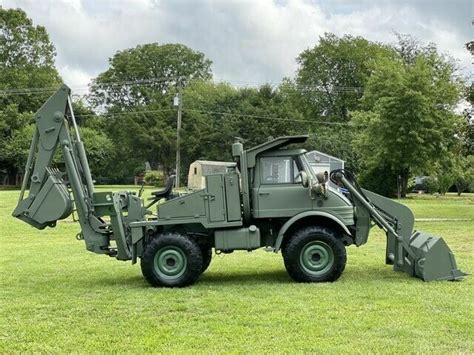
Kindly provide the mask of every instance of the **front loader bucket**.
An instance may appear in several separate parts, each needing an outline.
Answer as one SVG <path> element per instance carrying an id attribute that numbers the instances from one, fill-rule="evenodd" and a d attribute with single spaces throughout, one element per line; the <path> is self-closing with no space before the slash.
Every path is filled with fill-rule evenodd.
<path id="1" fill-rule="evenodd" d="M 411 236 L 409 246 L 416 256 L 414 267 L 414 276 L 418 277 L 425 281 L 442 280 L 461 280 L 466 274 L 459 270 L 457 267 L 454 255 L 446 243 L 442 238 L 430 235 L 423 232 L 417 231 Z"/>
<path id="2" fill-rule="evenodd" d="M 466 274 L 457 268 L 455 257 L 446 243 L 442 238 L 429 235 L 423 232 L 413 231 L 415 218 L 411 210 L 406 206 L 370 191 L 362 189 L 363 195 L 351 185 L 347 180 L 343 178 L 344 185 L 348 188 L 358 210 L 366 209 L 374 221 L 386 231 L 387 238 L 386 263 L 392 265 L 395 271 L 402 271 L 426 281 L 441 280 L 461 280 Z"/>

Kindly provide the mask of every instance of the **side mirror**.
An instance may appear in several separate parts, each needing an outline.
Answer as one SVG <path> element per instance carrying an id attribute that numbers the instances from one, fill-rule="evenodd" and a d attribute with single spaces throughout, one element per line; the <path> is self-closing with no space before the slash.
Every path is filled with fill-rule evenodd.
<path id="1" fill-rule="evenodd" d="M 307 173 L 304 171 L 300 171 L 299 174 L 301 177 L 301 182 L 303 187 L 307 188 L 309 185 L 309 179 Z"/>

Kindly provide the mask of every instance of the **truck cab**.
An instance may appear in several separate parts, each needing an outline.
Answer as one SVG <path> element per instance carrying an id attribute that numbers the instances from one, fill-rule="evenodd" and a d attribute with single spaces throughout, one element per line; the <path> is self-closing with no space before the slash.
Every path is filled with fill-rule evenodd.
<path id="1" fill-rule="evenodd" d="M 340 191 L 329 186 L 326 181 L 321 184 L 321 192 L 313 193 L 303 181 L 303 175 L 314 183 L 317 178 L 306 157 L 304 149 L 279 149 L 265 152 L 259 155 L 254 173 L 252 191 L 252 202 L 253 206 L 252 213 L 253 218 L 289 218 L 303 212 L 323 210 L 342 220 L 345 225 L 350 225 L 354 224 L 353 215 L 353 207 L 351 203 Z M 327 177 L 329 172 L 324 172 Z"/>

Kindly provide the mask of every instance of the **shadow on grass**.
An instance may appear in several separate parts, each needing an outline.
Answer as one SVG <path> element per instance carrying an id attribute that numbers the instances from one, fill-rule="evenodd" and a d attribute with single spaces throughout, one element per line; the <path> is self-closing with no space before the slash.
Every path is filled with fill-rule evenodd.
<path id="1" fill-rule="evenodd" d="M 221 286 L 222 288 L 240 286 L 249 286 L 266 284 L 269 285 L 281 284 L 282 285 L 295 283 L 287 273 L 285 269 L 261 272 L 247 271 L 238 272 L 234 271 L 207 271 L 201 276 L 193 287 Z M 333 284 L 358 283 L 363 284 L 368 283 L 393 284 L 404 284 L 414 282 L 422 282 L 421 280 L 404 273 L 392 271 L 391 269 L 381 270 L 377 267 L 370 267 L 366 268 L 354 268 L 345 271 L 339 280 Z M 142 289 L 151 287 L 140 274 L 132 276 L 119 277 L 121 275 L 110 275 L 99 278 L 84 280 L 82 286 L 91 287 L 108 287 L 120 289 Z"/>
<path id="2" fill-rule="evenodd" d="M 202 275 L 198 281 L 199 283 L 204 285 L 209 284 L 223 284 L 227 285 L 264 283 L 271 284 L 285 284 L 293 282 L 285 270 L 272 270 L 274 271 L 260 272 L 213 272 L 211 271 Z"/>
<path id="3" fill-rule="evenodd" d="M 285 283 L 285 284 L 293 282 L 284 270 L 277 270 L 263 273 L 259 272 L 206 272 L 197 280 L 196 285 L 231 285 L 258 284 L 266 283 L 269 284 Z M 141 275 L 133 276 L 122 277 L 118 276 L 114 277 L 110 276 L 85 280 L 80 280 L 85 283 L 82 285 L 95 286 L 105 286 L 121 288 L 146 288 L 151 287 Z"/>
<path id="4" fill-rule="evenodd" d="M 233 286 L 237 285 L 254 284 L 260 284 L 264 283 L 269 284 L 285 284 L 293 282 L 284 270 L 277 270 L 263 273 L 251 272 L 207 272 L 202 275 L 195 284 L 196 286 L 217 285 L 229 285 Z M 140 273 L 139 275 L 120 277 L 119 275 L 113 276 L 112 275 L 103 277 L 84 280 L 81 280 L 82 286 L 86 286 L 87 288 L 101 286 L 125 289 L 128 288 L 149 288 L 150 286 Z"/>

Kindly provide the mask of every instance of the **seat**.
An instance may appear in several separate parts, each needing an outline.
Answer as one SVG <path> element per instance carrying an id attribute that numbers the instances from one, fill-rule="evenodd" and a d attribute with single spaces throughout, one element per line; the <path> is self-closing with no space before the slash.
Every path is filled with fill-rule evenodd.
<path id="1" fill-rule="evenodd" d="M 156 200 L 164 198 L 169 198 L 172 192 L 172 190 L 175 180 L 176 176 L 175 175 L 171 175 L 167 180 L 165 187 L 163 190 L 155 191 L 151 193 L 154 196 L 153 199 Z"/>

